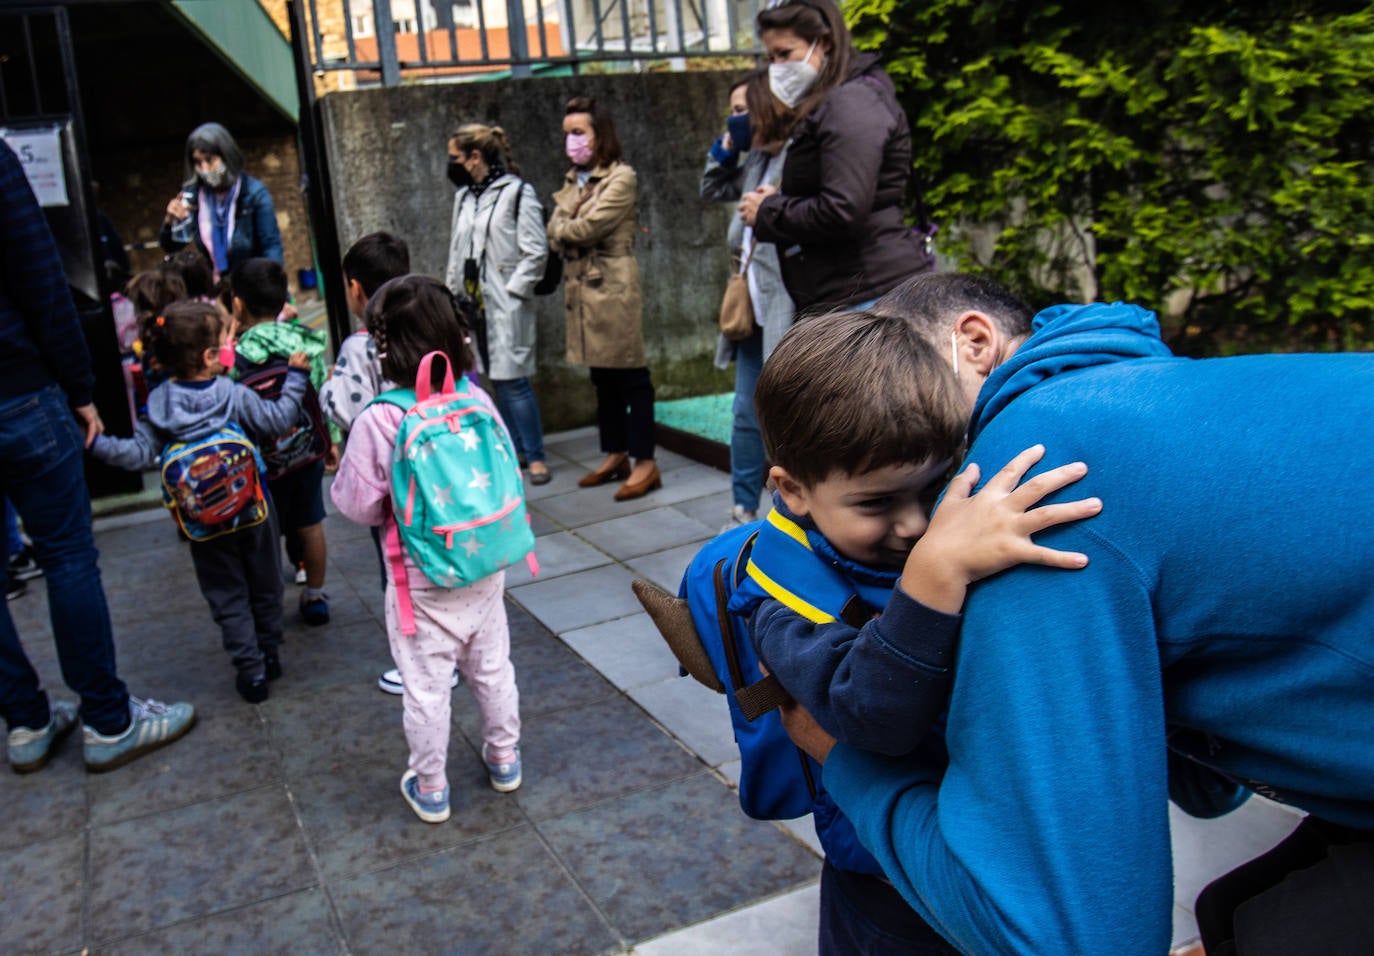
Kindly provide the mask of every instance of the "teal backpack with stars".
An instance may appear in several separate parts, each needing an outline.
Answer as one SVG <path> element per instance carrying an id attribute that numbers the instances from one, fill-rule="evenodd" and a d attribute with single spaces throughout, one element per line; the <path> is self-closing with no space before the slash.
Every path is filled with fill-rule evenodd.
<path id="1" fill-rule="evenodd" d="M 386 524 L 386 552 L 397 593 L 403 634 L 416 632 L 403 558 L 403 552 L 437 586 L 454 588 L 473 583 L 524 558 L 534 573 L 538 570 L 532 552 L 535 543 L 525 506 L 523 482 L 514 448 L 504 426 L 464 376 L 457 387 L 446 353 L 436 351 L 424 356 L 417 373 L 417 389 L 390 389 L 373 400 L 394 405 L 406 411 L 399 425 L 391 473 L 392 514 Z M 447 365 L 442 391 L 431 390 L 431 366 L 436 357 Z"/>

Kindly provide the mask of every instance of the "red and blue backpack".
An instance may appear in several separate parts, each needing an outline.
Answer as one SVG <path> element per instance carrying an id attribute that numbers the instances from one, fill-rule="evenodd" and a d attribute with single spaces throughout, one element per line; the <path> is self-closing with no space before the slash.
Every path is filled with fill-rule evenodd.
<path id="1" fill-rule="evenodd" d="M 188 538 L 193 541 L 203 541 L 262 523 L 270 513 L 262 485 L 262 462 L 255 445 L 237 425 L 230 424 L 190 442 L 175 442 L 166 446 L 161 455 L 161 480 L 164 503 Z"/>

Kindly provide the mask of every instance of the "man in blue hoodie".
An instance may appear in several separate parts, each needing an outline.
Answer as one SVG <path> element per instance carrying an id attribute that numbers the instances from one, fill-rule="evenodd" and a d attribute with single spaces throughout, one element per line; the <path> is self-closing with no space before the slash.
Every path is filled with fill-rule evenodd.
<path id="1" fill-rule="evenodd" d="M 1068 494 L 1100 496 L 1105 510 L 1091 521 L 1051 528 L 1036 538 L 1044 546 L 1089 554 L 1090 566 L 1072 575 L 1023 564 L 977 584 L 968 593 L 946 731 L 948 764 L 878 756 L 833 741 L 796 707 L 786 718 L 795 740 L 825 763 L 824 783 L 908 902 L 962 951 L 981 953 L 1167 951 L 1173 899 L 1167 800 L 1203 817 L 1229 812 L 1255 791 L 1310 813 L 1293 837 L 1198 910 L 1209 953 L 1374 951 L 1374 619 L 1374 355 L 1269 355 L 1198 361 L 1173 358 L 1163 344 L 1154 314 L 1126 304 L 1055 307 L 1035 315 L 996 285 L 964 275 L 919 276 L 883 299 L 874 310 L 905 316 L 947 353 L 972 412 L 969 459 L 989 474 L 1033 441 L 1048 448 L 1036 471 L 1083 459 L 1091 470 Z"/>

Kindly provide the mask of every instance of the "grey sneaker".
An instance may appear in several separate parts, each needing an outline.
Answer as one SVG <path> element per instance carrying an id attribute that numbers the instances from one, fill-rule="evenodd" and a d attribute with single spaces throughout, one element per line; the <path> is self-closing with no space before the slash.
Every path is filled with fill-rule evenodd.
<path id="1" fill-rule="evenodd" d="M 482 757 L 489 774 L 489 780 L 492 787 L 499 792 L 511 792 L 519 788 L 522 782 L 522 771 L 519 747 L 514 748 L 514 756 L 512 762 L 499 764 L 490 762 L 487 758 L 488 745 L 484 743 L 482 747 Z"/>
<path id="2" fill-rule="evenodd" d="M 83 723 L 84 762 L 88 771 L 103 772 L 117 768 L 151 751 L 174 742 L 190 730 L 196 719 L 194 707 L 188 703 L 165 704 L 151 699 L 140 699 L 130 695 L 131 723 L 123 733 L 106 737 Z"/>
<path id="3" fill-rule="evenodd" d="M 70 733 L 76 724 L 77 709 L 71 703 L 59 702 L 50 704 L 50 720 L 46 726 L 37 730 L 26 727 L 16 727 L 8 733 L 8 758 L 14 773 L 29 773 L 39 770 L 48 762 L 60 741 Z"/>
<path id="4" fill-rule="evenodd" d="M 447 821 L 450 816 L 449 787 L 436 793 L 424 794 L 419 791 L 418 777 L 415 771 L 409 769 L 401 779 L 401 791 L 407 803 L 421 820 L 428 823 L 441 823 Z"/>

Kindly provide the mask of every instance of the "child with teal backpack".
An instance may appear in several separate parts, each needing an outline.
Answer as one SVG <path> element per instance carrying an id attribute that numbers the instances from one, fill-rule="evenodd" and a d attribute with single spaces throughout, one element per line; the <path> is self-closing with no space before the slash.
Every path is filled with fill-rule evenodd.
<path id="1" fill-rule="evenodd" d="M 482 717 L 482 756 L 492 788 L 504 793 L 521 786 L 519 697 L 509 651 L 503 567 L 529 556 L 534 541 L 525 512 L 521 477 L 510 438 L 489 397 L 464 377 L 454 384 L 454 369 L 467 369 L 473 360 L 468 325 L 451 292 L 438 280 L 411 274 L 385 282 L 367 304 L 367 328 L 375 339 L 384 377 L 400 386 L 378 396 L 356 418 L 330 494 L 343 515 L 360 524 L 383 527 L 387 558 L 386 623 L 392 654 L 402 677 L 405 731 L 410 751 L 409 768 L 400 781 L 403 798 L 422 821 L 439 824 L 450 816 L 449 786 L 445 771 L 449 738 L 452 677 L 457 666 L 475 697 Z"/>

